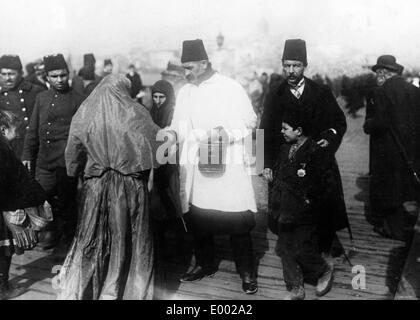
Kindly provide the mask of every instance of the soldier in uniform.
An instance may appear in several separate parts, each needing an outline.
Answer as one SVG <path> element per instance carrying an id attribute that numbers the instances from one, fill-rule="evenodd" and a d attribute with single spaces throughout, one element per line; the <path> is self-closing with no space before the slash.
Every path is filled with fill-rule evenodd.
<path id="1" fill-rule="evenodd" d="M 51 85 L 50 90 L 40 93 L 36 100 L 27 135 L 25 141 L 22 159 L 26 166 L 30 167 L 31 161 L 36 160 L 35 176 L 37 180 L 46 191 L 48 200 L 53 208 L 54 222 L 44 236 L 44 249 L 55 247 L 59 242 L 58 234 L 63 237 L 63 244 L 67 245 L 72 239 L 76 223 L 75 201 L 77 185 L 77 179 L 67 177 L 64 156 L 71 120 L 84 98 L 69 87 L 69 69 L 62 54 L 50 56 L 44 57 L 44 63 L 48 81 Z"/>
<path id="2" fill-rule="evenodd" d="M 15 152 L 17 157 L 21 158 L 24 140 L 28 127 L 37 94 L 43 90 L 42 88 L 24 80 L 23 77 L 22 64 L 19 56 L 7 55 L 3 55 L 0 59 L 0 110 L 13 112 L 19 119 L 21 123 L 18 128 L 17 137 L 11 144 L 12 148 Z"/>

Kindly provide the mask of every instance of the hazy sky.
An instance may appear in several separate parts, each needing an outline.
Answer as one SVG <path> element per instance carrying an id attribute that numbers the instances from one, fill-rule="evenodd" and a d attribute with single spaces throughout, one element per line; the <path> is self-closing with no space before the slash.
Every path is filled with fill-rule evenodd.
<path id="1" fill-rule="evenodd" d="M 402 63 L 415 64 L 420 53 L 420 4 L 419 0 L 267 0 L 67 0 L 0 0 L 1 15 L 0 22 L 0 53 L 16 53 L 21 55 L 23 59 L 30 59 L 50 53 L 59 52 L 79 54 L 92 51 L 98 55 L 124 53 L 133 47 L 143 46 L 149 49 L 177 49 L 181 47 L 182 40 L 195 38 L 214 39 L 220 30 L 228 39 L 241 39 L 257 32 L 259 24 L 263 18 L 267 21 L 270 35 L 282 39 L 289 37 L 298 37 L 306 39 L 310 46 L 319 46 L 333 54 L 364 52 L 372 54 L 394 53 Z"/>

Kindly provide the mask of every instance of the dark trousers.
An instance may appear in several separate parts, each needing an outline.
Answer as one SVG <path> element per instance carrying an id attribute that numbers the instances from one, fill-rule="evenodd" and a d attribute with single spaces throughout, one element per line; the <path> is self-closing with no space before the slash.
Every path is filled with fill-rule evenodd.
<path id="1" fill-rule="evenodd" d="M 77 185 L 77 178 L 67 176 L 66 169 L 64 168 L 58 168 L 51 171 L 37 167 L 36 170 L 36 179 L 47 193 L 47 198 L 52 207 L 54 220 L 47 230 L 52 231 L 57 231 L 64 237 L 66 241 L 71 241 L 74 236 L 77 223 L 77 209 L 76 205 Z"/>
<path id="2" fill-rule="evenodd" d="M 277 241 L 276 251 L 282 259 L 284 281 L 285 281 L 288 290 L 297 287 L 303 286 L 305 281 L 314 283 L 327 269 L 327 264 L 321 256 L 318 243 L 317 227 L 314 225 L 283 225 L 279 227 L 278 243 Z"/>
<path id="3" fill-rule="evenodd" d="M 241 277 L 248 275 L 255 279 L 253 249 L 251 235 L 249 232 L 242 234 L 231 234 L 230 238 L 233 251 L 233 255 L 237 270 Z M 197 265 L 207 269 L 212 269 L 216 268 L 215 263 L 215 251 L 214 238 L 212 235 L 200 236 L 196 234 L 194 237 L 194 247 Z"/>
<path id="4" fill-rule="evenodd" d="M 0 292 L 7 290 L 8 288 L 9 271 L 10 269 L 12 257 L 0 254 Z"/>

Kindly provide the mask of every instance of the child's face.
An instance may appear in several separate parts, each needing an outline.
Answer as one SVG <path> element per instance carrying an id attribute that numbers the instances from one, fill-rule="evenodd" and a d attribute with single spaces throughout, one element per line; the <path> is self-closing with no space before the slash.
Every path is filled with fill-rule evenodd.
<path id="1" fill-rule="evenodd" d="M 16 138 L 17 135 L 16 130 L 17 130 L 16 126 L 9 126 L 11 127 L 2 126 L 1 129 L 1 133 L 7 141 L 11 141 Z"/>
<path id="2" fill-rule="evenodd" d="M 288 124 L 284 122 L 282 124 L 282 128 L 281 132 L 286 142 L 291 143 L 293 143 L 297 141 L 301 134 L 301 130 L 299 128 L 293 129 L 293 127 Z"/>

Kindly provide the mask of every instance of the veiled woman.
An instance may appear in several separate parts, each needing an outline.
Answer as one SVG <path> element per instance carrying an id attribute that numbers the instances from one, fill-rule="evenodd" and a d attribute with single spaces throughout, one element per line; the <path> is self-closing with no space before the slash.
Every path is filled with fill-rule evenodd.
<path id="1" fill-rule="evenodd" d="M 59 279 L 61 290 L 58 299 L 128 299 L 132 300 L 153 298 L 154 264 L 153 240 L 148 209 L 148 181 L 151 170 L 157 166 L 155 160 L 157 127 L 153 122 L 147 110 L 130 98 L 130 82 L 125 76 L 111 75 L 105 78 L 79 108 L 72 121 L 65 157 L 68 174 L 76 177 L 83 172 L 84 181 L 79 202 L 79 219 L 76 235 L 61 271 Z"/>

